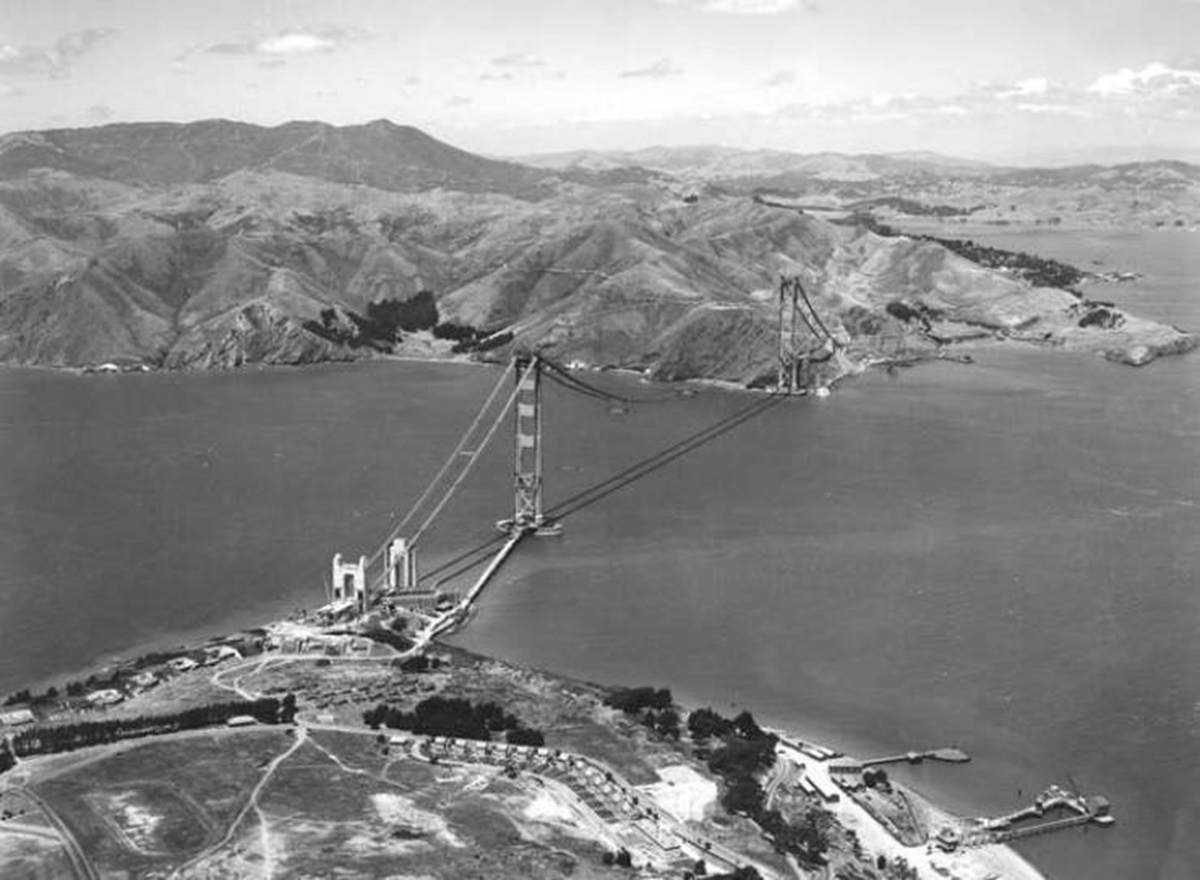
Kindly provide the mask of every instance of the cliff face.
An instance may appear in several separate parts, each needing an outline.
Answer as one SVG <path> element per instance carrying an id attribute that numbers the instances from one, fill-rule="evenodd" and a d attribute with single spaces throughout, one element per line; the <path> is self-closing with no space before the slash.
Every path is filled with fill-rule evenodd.
<path id="1" fill-rule="evenodd" d="M 800 323 L 799 349 L 813 359 L 807 372 L 814 385 L 870 360 L 927 355 L 956 340 L 990 334 L 1099 352 L 1133 364 L 1192 346 L 1191 336 L 1111 311 L 1102 314 L 1067 291 L 1031 287 L 1013 276 L 986 270 L 933 242 L 882 236 L 735 195 L 684 199 L 663 180 L 630 176 L 570 178 L 471 156 L 412 130 L 381 123 L 341 130 L 309 123 L 266 129 L 222 123 L 187 126 L 121 126 L 0 138 L 0 361 L 70 367 L 121 359 L 169 368 L 233 367 L 246 363 L 303 363 L 366 356 L 376 348 L 352 348 L 309 330 L 324 312 L 363 316 L 372 304 L 433 291 L 441 316 L 479 329 L 512 331 L 518 344 L 541 345 L 567 361 L 646 368 L 664 379 L 706 378 L 762 382 L 776 364 L 776 287 L 780 274 L 800 274 L 820 320 L 835 338 L 839 358 L 830 366 L 828 340 Z"/>

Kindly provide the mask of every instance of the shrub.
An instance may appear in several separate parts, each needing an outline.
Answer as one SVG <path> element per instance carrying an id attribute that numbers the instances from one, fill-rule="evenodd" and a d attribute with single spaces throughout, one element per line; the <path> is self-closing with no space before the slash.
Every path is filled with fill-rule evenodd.
<path id="1" fill-rule="evenodd" d="M 636 714 L 646 708 L 659 710 L 671 708 L 673 702 L 671 692 L 667 689 L 656 689 L 652 687 L 644 686 L 640 687 L 619 689 L 611 693 L 604 699 L 604 703 L 629 715 Z"/>

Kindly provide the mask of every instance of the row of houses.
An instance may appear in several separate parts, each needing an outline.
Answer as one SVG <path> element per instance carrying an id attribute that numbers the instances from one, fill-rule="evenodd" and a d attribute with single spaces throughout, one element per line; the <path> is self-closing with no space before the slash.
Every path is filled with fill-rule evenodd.
<path id="1" fill-rule="evenodd" d="M 356 636 L 313 634 L 272 634 L 265 640 L 264 649 L 268 651 L 277 651 L 284 654 L 314 654 L 324 656 L 338 656 L 365 657 L 370 654 L 373 643 L 369 638 Z"/>
<path id="2" fill-rule="evenodd" d="M 622 822 L 633 828 L 665 854 L 677 853 L 682 848 L 679 839 L 663 826 L 655 804 L 646 794 L 637 792 L 610 769 L 586 757 L 557 749 L 447 737 L 418 738 L 407 736 L 393 736 L 390 743 L 409 749 L 416 749 L 424 758 L 499 765 L 511 770 L 521 769 L 563 784 L 597 816 L 609 823 Z"/>

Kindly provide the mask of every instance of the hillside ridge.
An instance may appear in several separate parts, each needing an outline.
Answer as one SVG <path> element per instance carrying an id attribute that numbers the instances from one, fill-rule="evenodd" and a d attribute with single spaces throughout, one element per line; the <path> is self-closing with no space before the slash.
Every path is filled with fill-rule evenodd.
<path id="1" fill-rule="evenodd" d="M 1192 347 L 1190 334 L 1136 318 L 993 260 L 989 266 L 936 240 L 884 233 L 869 215 L 805 210 L 721 184 L 697 187 L 669 174 L 620 170 L 549 171 L 483 158 L 387 120 L 340 128 L 317 122 L 293 122 L 270 128 L 212 119 L 195 123 L 142 123 L 16 134 L 0 138 L 0 362 L 75 367 L 111 362 L 170 369 L 225 368 L 251 363 L 307 363 L 388 355 L 502 357 L 512 345 L 535 346 L 583 366 L 636 368 L 663 379 L 718 379 L 752 386 L 771 382 L 777 358 L 775 289 L 781 276 L 799 274 L 835 340 L 802 330 L 796 342 L 805 385 L 817 387 L 871 365 L 941 357 L 981 340 L 1012 339 L 1090 351 L 1133 364 Z M 402 326 L 384 319 L 421 294 L 435 305 L 428 323 Z M 884 199 L 854 210 L 904 210 L 909 202 Z"/>

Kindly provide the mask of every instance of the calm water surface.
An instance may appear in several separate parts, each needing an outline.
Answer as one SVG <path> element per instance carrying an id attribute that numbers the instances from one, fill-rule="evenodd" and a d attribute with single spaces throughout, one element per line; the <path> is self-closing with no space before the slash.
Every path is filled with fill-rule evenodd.
<path id="1" fill-rule="evenodd" d="M 1113 830 L 1054 834 L 1021 847 L 1053 879 L 1195 878 L 1200 871 L 1200 580 L 1199 357 L 1172 358 L 1137 371 L 1082 357 L 1006 346 L 983 354 L 975 366 L 938 365 L 853 382 L 829 400 L 790 402 L 569 519 L 564 538 L 528 543 L 488 593 L 460 644 L 605 683 L 662 683 L 690 702 L 750 708 L 760 716 L 865 754 L 958 743 L 977 756 L 967 767 L 906 769 L 909 781 L 966 813 L 1010 809 L 1051 781 L 1067 781 L 1113 798 L 1120 822 Z M 330 554 L 369 552 L 413 499 L 496 378 L 492 370 L 434 365 L 376 364 L 220 375 L 85 377 L 28 371 L 0 371 L 0 691 L 53 680 L 136 646 L 168 645 L 317 601 Z M 551 390 L 549 417 L 549 495 L 561 498 L 745 405 L 746 396 L 711 393 L 616 413 Z M 996 243 L 1153 275 L 1140 285 L 1106 285 L 1089 292 L 1182 326 L 1200 327 L 1200 298 L 1187 288 L 1200 273 L 1193 236 L 1040 234 Z M 507 454 L 498 448 L 428 540 L 431 558 L 488 536 L 487 524 L 505 511 Z"/>

